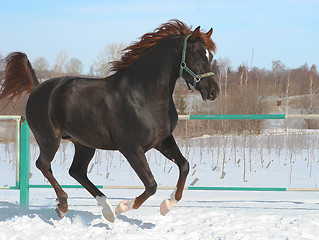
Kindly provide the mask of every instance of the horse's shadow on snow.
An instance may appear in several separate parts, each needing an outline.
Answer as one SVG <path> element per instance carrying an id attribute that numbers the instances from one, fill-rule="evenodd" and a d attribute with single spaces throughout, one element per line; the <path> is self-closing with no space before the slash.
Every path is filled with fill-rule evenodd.
<path id="1" fill-rule="evenodd" d="M 53 208 L 49 207 L 40 207 L 29 209 L 22 208 L 18 203 L 13 203 L 2 201 L 0 201 L 0 221 L 8 221 L 16 217 L 28 216 L 32 218 L 38 216 L 44 222 L 53 226 L 55 221 L 58 221 L 59 219 L 55 212 Z M 73 210 L 69 210 L 65 217 L 70 219 L 72 223 L 75 221 L 80 221 L 83 225 L 88 226 L 98 227 L 102 228 L 111 229 L 111 228 L 106 220 L 104 220 L 102 216 L 96 215 L 88 211 Z M 123 221 L 137 226 L 142 229 L 151 229 L 155 227 L 155 224 L 141 221 L 141 220 L 129 218 L 123 215 L 118 215 L 117 218 Z M 116 225 L 116 219 L 114 223 Z"/>
<path id="2" fill-rule="evenodd" d="M 55 212 L 53 208 L 45 207 L 40 207 L 29 209 L 22 208 L 19 204 L 7 202 L 0 202 L 0 221 L 8 221 L 16 217 L 28 216 L 32 218 L 38 216 L 43 221 L 48 224 L 54 225 L 54 222 L 59 220 L 59 219 Z M 65 217 L 70 219 L 72 223 L 75 221 L 79 221 L 86 226 L 103 227 L 107 229 L 110 229 L 109 225 L 102 220 L 100 216 L 95 215 L 88 211 L 73 210 L 69 210 Z M 93 221 L 99 219 L 97 220 L 101 219 L 101 221 Z"/>
<path id="3" fill-rule="evenodd" d="M 129 218 L 127 216 L 123 215 L 117 215 L 117 218 L 125 222 L 127 222 L 133 225 L 135 225 L 141 228 L 142 229 L 151 229 L 155 227 L 156 225 L 152 223 L 146 222 L 141 221 L 141 220 Z"/>

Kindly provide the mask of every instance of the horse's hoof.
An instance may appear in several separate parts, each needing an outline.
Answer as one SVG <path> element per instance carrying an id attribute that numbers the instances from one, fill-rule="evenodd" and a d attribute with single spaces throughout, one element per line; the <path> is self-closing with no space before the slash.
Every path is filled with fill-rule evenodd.
<path id="1" fill-rule="evenodd" d="M 55 209 L 57 215 L 60 219 L 64 218 L 64 217 L 66 214 L 66 212 L 62 212 L 58 207 Z"/>
<path id="2" fill-rule="evenodd" d="M 121 201 L 118 205 L 115 210 L 115 214 L 117 215 L 130 210 L 133 209 L 133 204 L 134 206 L 135 199 L 132 199 L 127 201 L 125 200 Z"/>
<path id="3" fill-rule="evenodd" d="M 113 209 L 107 208 L 103 208 L 102 210 L 102 214 L 104 218 L 110 222 L 112 222 L 112 224 L 115 220 L 115 215 L 113 211 L 111 210 Z"/>
<path id="4" fill-rule="evenodd" d="M 170 211 L 173 209 L 177 202 L 176 200 L 172 200 L 166 199 L 161 203 L 160 208 L 160 213 L 163 217 L 164 216 Z"/>
<path id="5" fill-rule="evenodd" d="M 96 199 L 98 203 L 98 205 L 102 207 L 103 208 L 102 211 L 103 217 L 107 220 L 111 222 L 114 222 L 115 220 L 115 216 L 112 205 L 111 205 L 109 201 L 106 197 L 107 196 L 97 196 Z"/>
<path id="6" fill-rule="evenodd" d="M 55 200 L 59 203 L 56 205 L 58 210 L 63 214 L 61 215 L 65 215 L 66 214 L 68 210 L 68 206 L 67 197 L 61 197 L 59 198 L 58 198 Z M 58 215 L 59 217 L 59 214 Z"/>

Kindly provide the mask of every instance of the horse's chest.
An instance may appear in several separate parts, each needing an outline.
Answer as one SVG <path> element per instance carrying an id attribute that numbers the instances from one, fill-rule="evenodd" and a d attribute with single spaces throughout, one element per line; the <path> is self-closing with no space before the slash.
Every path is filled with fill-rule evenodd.
<path id="1" fill-rule="evenodd" d="M 154 119 L 153 118 L 153 123 L 149 129 L 149 134 L 151 141 L 152 142 L 156 145 L 164 139 L 171 135 L 174 129 L 175 128 L 171 126 L 176 124 L 174 121 L 169 118 L 166 117 L 166 118 L 162 116 L 163 117 L 161 117 Z"/>

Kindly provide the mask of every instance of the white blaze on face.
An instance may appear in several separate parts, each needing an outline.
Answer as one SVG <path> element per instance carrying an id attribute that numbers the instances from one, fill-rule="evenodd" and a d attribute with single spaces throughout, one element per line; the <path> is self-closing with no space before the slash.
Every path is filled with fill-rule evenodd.
<path id="1" fill-rule="evenodd" d="M 206 56 L 209 62 L 210 59 L 209 58 L 210 54 L 208 53 L 210 53 L 208 49 L 206 49 Z"/>

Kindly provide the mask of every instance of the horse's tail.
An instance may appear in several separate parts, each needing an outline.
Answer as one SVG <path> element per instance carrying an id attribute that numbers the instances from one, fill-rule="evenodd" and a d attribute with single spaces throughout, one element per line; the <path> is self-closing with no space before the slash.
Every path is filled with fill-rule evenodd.
<path id="1" fill-rule="evenodd" d="M 0 84 L 1 82 L 0 91 L 0 100 L 7 99 L 9 104 L 13 100 L 19 97 L 25 92 L 29 94 L 36 86 L 40 84 L 40 83 L 36 75 L 34 70 L 31 65 L 26 54 L 19 52 L 14 52 L 9 55 L 4 59 L 6 66 L 3 79 L 1 79 Z"/>

